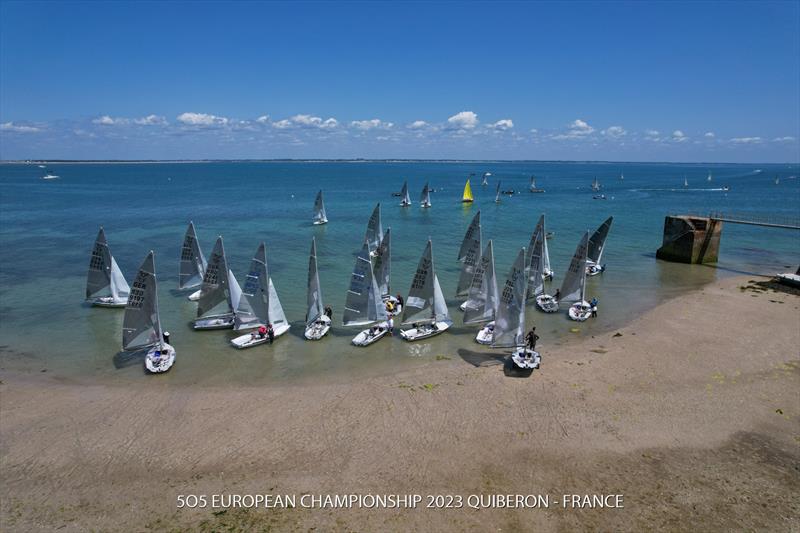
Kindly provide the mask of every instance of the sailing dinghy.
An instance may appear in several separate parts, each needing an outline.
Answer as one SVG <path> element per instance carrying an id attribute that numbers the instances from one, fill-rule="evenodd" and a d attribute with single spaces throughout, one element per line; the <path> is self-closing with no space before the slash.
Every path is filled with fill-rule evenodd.
<path id="1" fill-rule="evenodd" d="M 428 338 L 441 333 L 448 329 L 452 324 L 444 297 L 435 270 L 432 253 L 432 243 L 429 239 L 419 262 L 404 306 L 402 324 L 412 326 L 408 329 L 401 330 L 400 334 L 406 341 L 414 341 Z"/>
<path id="2" fill-rule="evenodd" d="M 564 302 L 574 302 L 568 312 L 570 319 L 578 321 L 586 321 L 591 315 L 591 305 L 585 301 L 586 269 L 586 261 L 589 243 L 589 234 L 587 230 L 577 247 L 563 281 L 560 292 L 560 300 Z"/>
<path id="3" fill-rule="evenodd" d="M 195 330 L 228 329 L 234 327 L 235 317 L 235 312 L 239 305 L 242 290 L 227 263 L 221 235 L 216 242 L 209 259 L 201 288 L 201 294 L 198 301 L 197 318 L 192 325 Z"/>
<path id="4" fill-rule="evenodd" d="M 191 220 L 185 234 L 184 240 L 181 251 L 179 278 L 179 290 L 187 289 L 196 287 L 201 285 L 207 265 L 206 260 L 202 253 L 193 223 Z M 189 300 L 194 301 L 199 300 L 200 294 L 200 289 L 187 296 Z"/>
<path id="5" fill-rule="evenodd" d="M 165 339 L 169 334 L 162 331 L 160 320 L 157 292 L 157 282 L 154 263 L 154 252 L 150 251 L 143 262 L 138 271 L 125 307 L 122 334 L 122 344 L 125 351 L 146 351 L 145 360 L 145 367 L 149 373 L 160 373 L 165 372 L 171 368 L 174 362 L 176 354 L 174 347 L 167 343 Z"/>
<path id="6" fill-rule="evenodd" d="M 534 243 L 540 233 L 541 234 L 543 243 L 541 258 L 542 264 L 541 275 L 544 280 L 552 280 L 554 272 L 551 267 L 548 248 L 546 240 L 547 235 L 545 228 L 545 217 L 543 213 L 539 219 L 530 240 L 528 249 L 529 251 L 528 263 L 530 266 L 531 258 L 534 252 Z"/>
<path id="7" fill-rule="evenodd" d="M 495 203 L 500 203 L 501 197 L 501 181 L 498 180 L 496 188 L 496 192 Z"/>
<path id="8" fill-rule="evenodd" d="M 481 185 L 483 186 L 487 186 L 488 184 L 488 177 L 492 175 L 490 172 L 484 172 L 482 176 L 482 180 Z"/>
<path id="9" fill-rule="evenodd" d="M 476 266 L 480 260 L 480 255 L 482 244 L 480 211 L 478 211 L 471 222 L 466 232 L 458 254 L 458 261 L 463 263 L 456 291 L 456 297 L 467 296 L 474 276 Z"/>
<path id="10" fill-rule="evenodd" d="M 313 237 L 309 259 L 308 279 L 307 286 L 307 302 L 306 325 L 304 335 L 307 340 L 318 340 L 327 334 L 330 329 L 331 323 L 331 318 L 325 314 L 318 271 L 316 245 Z"/>
<path id="11" fill-rule="evenodd" d="M 319 225 L 326 224 L 328 221 L 325 208 L 323 199 L 322 190 L 320 190 L 317 195 L 315 199 L 314 208 L 314 212 L 313 225 Z"/>
<path id="12" fill-rule="evenodd" d="M 465 325 L 486 323 L 477 334 L 475 340 L 480 344 L 491 344 L 494 328 L 494 323 L 498 302 L 498 289 L 494 262 L 493 245 L 490 239 L 477 267 L 469 291 L 469 296 L 463 307 L 464 314 L 463 321 Z"/>
<path id="13" fill-rule="evenodd" d="M 392 310 L 389 314 L 393 316 L 401 314 L 402 308 L 398 299 L 391 294 L 390 284 L 391 266 L 391 228 L 388 228 L 385 232 L 382 240 L 375 255 L 373 269 L 373 276 L 378 286 L 378 293 L 385 304 L 392 303 Z"/>
<path id="14" fill-rule="evenodd" d="M 531 253 L 529 257 L 529 279 L 527 289 L 527 299 L 533 298 L 540 309 L 546 312 L 556 312 L 558 309 L 558 303 L 553 296 L 545 294 L 544 289 L 544 274 L 546 247 L 546 241 L 545 234 L 543 232 L 535 232 L 531 245 Z"/>
<path id="15" fill-rule="evenodd" d="M 530 178 L 529 192 L 534 193 L 543 193 L 546 191 L 543 189 L 537 188 L 535 178 L 536 177 L 532 175 Z"/>
<path id="16" fill-rule="evenodd" d="M 400 205 L 402 207 L 407 207 L 411 205 L 411 202 L 409 194 L 407 181 L 404 181 L 404 183 L 400 193 L 402 199 Z"/>
<path id="17" fill-rule="evenodd" d="M 272 326 L 275 339 L 288 331 L 290 327 L 286 317 L 269 273 L 264 242 L 259 245 L 251 263 L 244 287 L 242 297 L 236 310 L 234 321 L 234 330 L 239 331 L 249 329 Z M 269 336 L 255 333 L 249 333 L 237 337 L 231 340 L 231 344 L 238 349 L 250 348 L 269 341 Z"/>
<path id="18" fill-rule="evenodd" d="M 380 289 L 374 275 L 373 268 L 370 258 L 368 245 L 366 241 L 358 255 L 351 276 L 350 285 L 347 292 L 345 305 L 343 313 L 343 326 L 372 326 L 355 336 L 351 342 L 357 346 L 368 346 L 386 335 L 389 329 L 387 321 L 388 317 L 385 305 L 380 293 Z"/>
<path id="19" fill-rule="evenodd" d="M 101 226 L 92 251 L 87 275 L 86 296 L 86 301 L 95 306 L 106 307 L 125 307 L 130 293 L 130 288 L 114 258 L 110 252 L 104 230 Z"/>
<path id="20" fill-rule="evenodd" d="M 595 177 L 594 179 L 591 187 L 592 191 L 596 191 L 594 192 L 600 191 L 601 187 L 601 186 L 597 178 Z"/>
<path id="21" fill-rule="evenodd" d="M 465 185 L 462 197 L 462 203 L 472 203 L 474 200 L 470 184 L 470 180 L 468 178 Z"/>
<path id="22" fill-rule="evenodd" d="M 430 193 L 430 189 L 428 183 L 426 183 L 422 191 L 420 201 L 420 206 L 423 208 L 431 208 Z"/>
<path id="23" fill-rule="evenodd" d="M 383 234 L 381 218 L 380 202 L 375 207 L 368 222 L 365 237 L 369 247 L 371 257 L 374 257 L 381 242 Z"/>
<path id="24" fill-rule="evenodd" d="M 590 276 L 595 276 L 605 271 L 607 265 L 601 265 L 600 263 L 604 249 L 606 240 L 613 220 L 613 216 L 605 220 L 597 230 L 593 233 L 589 239 L 586 265 L 586 273 Z"/>

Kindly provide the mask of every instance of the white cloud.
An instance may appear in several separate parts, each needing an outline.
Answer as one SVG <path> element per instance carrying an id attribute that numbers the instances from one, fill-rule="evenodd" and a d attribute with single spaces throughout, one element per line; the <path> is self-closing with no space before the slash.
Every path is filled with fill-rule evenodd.
<path id="1" fill-rule="evenodd" d="M 756 136 L 754 137 L 750 137 L 730 138 L 730 142 L 737 144 L 759 144 L 763 141 L 761 137 Z"/>
<path id="2" fill-rule="evenodd" d="M 709 131 L 704 134 L 704 137 L 708 139 L 712 139 L 715 138 L 715 133 Z"/>
<path id="3" fill-rule="evenodd" d="M 408 127 L 406 128 L 418 130 L 416 129 L 422 129 L 430 125 L 426 121 L 422 120 L 417 120 L 406 126 Z"/>
<path id="4" fill-rule="evenodd" d="M 320 117 L 304 114 L 299 114 L 293 116 L 288 119 L 283 119 L 274 123 L 273 127 L 280 129 L 286 129 L 295 127 L 304 128 L 310 128 L 329 129 L 336 128 L 339 124 L 337 120 L 333 118 L 329 118 L 324 120 Z"/>
<path id="5" fill-rule="evenodd" d="M 796 140 L 795 137 L 789 136 L 785 136 L 783 137 L 778 137 L 773 139 L 772 141 L 775 142 L 791 142 Z"/>
<path id="6" fill-rule="evenodd" d="M 510 129 L 514 127 L 513 121 L 510 119 L 502 119 L 490 124 L 486 125 L 491 129 L 502 130 L 506 130 Z"/>
<path id="7" fill-rule="evenodd" d="M 623 127 L 619 126 L 611 126 L 602 131 L 603 135 L 613 138 L 618 138 L 626 135 L 627 133 Z"/>
<path id="8" fill-rule="evenodd" d="M 268 116 L 270 115 L 261 115 L 263 116 L 259 116 L 256 120 L 256 122 L 264 124 L 268 122 L 270 117 Z"/>
<path id="9" fill-rule="evenodd" d="M 672 133 L 672 137 L 673 141 L 678 142 L 684 142 L 688 140 L 689 138 L 680 130 L 674 130 Z"/>
<path id="10" fill-rule="evenodd" d="M 41 131 L 41 129 L 37 127 L 18 124 L 11 122 L 0 123 L 0 131 L 5 131 L 21 133 L 32 133 Z"/>
<path id="11" fill-rule="evenodd" d="M 365 120 L 359 120 L 350 122 L 351 127 L 363 130 L 378 129 L 388 129 L 393 127 L 395 125 L 391 122 L 384 122 L 376 118 L 377 119 Z"/>
<path id="12" fill-rule="evenodd" d="M 530 133 L 535 134 L 539 133 L 538 132 L 538 129 L 532 128 L 534 129 L 530 129 Z"/>
<path id="13" fill-rule="evenodd" d="M 478 119 L 477 114 L 471 111 L 462 111 L 448 118 L 447 122 L 453 127 L 461 129 L 470 129 L 475 128 L 478 124 Z"/>
<path id="14" fill-rule="evenodd" d="M 187 125 L 202 126 L 223 125 L 227 125 L 229 121 L 227 117 L 222 117 L 211 114 L 189 112 L 185 112 L 178 116 L 177 120 L 182 123 Z"/>
<path id="15" fill-rule="evenodd" d="M 283 119 L 274 123 L 273 122 L 273 127 L 279 129 L 286 129 L 292 127 L 292 122 L 287 119 Z"/>
<path id="16" fill-rule="evenodd" d="M 128 123 L 128 119 L 122 118 L 113 118 L 107 114 L 92 120 L 92 123 L 100 125 L 117 125 L 124 124 Z"/>
<path id="17" fill-rule="evenodd" d="M 569 127 L 572 134 L 578 136 L 591 134 L 595 130 L 588 123 L 580 119 L 576 119 Z"/>
<path id="18" fill-rule="evenodd" d="M 658 137 L 660 134 L 659 130 L 649 129 L 645 131 L 645 135 L 648 137 Z"/>
<path id="19" fill-rule="evenodd" d="M 157 115 L 151 114 L 144 117 L 138 118 L 133 120 L 134 123 L 138 125 L 167 125 L 168 123 L 165 117 Z"/>

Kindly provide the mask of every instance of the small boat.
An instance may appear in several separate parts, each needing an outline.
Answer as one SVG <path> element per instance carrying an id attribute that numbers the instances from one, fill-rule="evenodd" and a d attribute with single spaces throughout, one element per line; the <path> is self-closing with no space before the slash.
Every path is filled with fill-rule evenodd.
<path id="1" fill-rule="evenodd" d="M 546 191 L 543 189 L 537 188 L 536 185 L 535 176 L 532 175 L 530 178 L 529 192 L 534 193 L 543 193 Z"/>
<path id="2" fill-rule="evenodd" d="M 481 185 L 484 186 L 488 186 L 488 177 L 492 175 L 490 172 L 484 172 L 482 176 L 482 180 Z"/>
<path id="3" fill-rule="evenodd" d="M 547 257 L 546 239 L 544 238 L 543 227 L 543 220 L 539 219 L 542 225 L 540 230 L 538 223 L 531 242 L 531 252 L 528 260 L 529 270 L 526 299 L 534 299 L 538 307 L 545 312 L 556 312 L 558 309 L 558 303 L 554 297 L 544 293 L 544 280 L 545 260 L 550 261 Z"/>
<path id="4" fill-rule="evenodd" d="M 496 313 L 498 289 L 494 263 L 493 244 L 490 239 L 476 267 L 468 293 L 468 299 L 460 306 L 464 314 L 463 320 L 464 324 L 478 324 L 493 321 Z"/>
<path id="5" fill-rule="evenodd" d="M 60 179 L 60 176 L 54 174 L 48 170 L 49 171 L 46 171 L 42 177 L 43 180 L 49 180 Z"/>
<path id="6" fill-rule="evenodd" d="M 411 205 L 411 202 L 408 190 L 408 184 L 405 180 L 403 186 L 399 195 L 402 199 L 400 205 L 402 207 L 407 207 Z"/>
<path id="7" fill-rule="evenodd" d="M 594 194 L 593 199 L 598 200 L 606 200 L 606 196 L 603 194 L 599 195 L 595 195 Z"/>
<path id="8" fill-rule="evenodd" d="M 684 177 L 684 181 L 683 186 L 684 188 L 688 188 L 688 181 L 686 177 Z"/>
<path id="9" fill-rule="evenodd" d="M 429 187 L 428 183 L 426 183 L 422 191 L 420 201 L 420 206 L 423 208 L 430 208 L 431 206 L 430 195 L 431 191 Z"/>
<path id="10" fill-rule="evenodd" d="M 217 240 L 210 256 L 204 276 L 197 308 L 197 318 L 193 323 L 193 328 L 197 330 L 230 329 L 234 327 L 235 319 L 235 312 L 238 307 L 242 292 L 236 278 L 228 267 L 221 235 Z"/>
<path id="11" fill-rule="evenodd" d="M 202 253 L 193 223 L 191 220 L 186 232 L 181 250 L 179 277 L 179 289 L 182 290 L 201 286 L 207 265 L 206 259 Z M 189 300 L 194 301 L 199 300 L 200 294 L 200 289 L 187 296 Z"/>
<path id="12" fill-rule="evenodd" d="M 44 165 L 40 165 L 42 164 L 38 165 L 39 168 L 44 169 L 47 167 Z"/>
<path id="13" fill-rule="evenodd" d="M 579 243 L 566 274 L 560 292 L 560 300 L 566 302 L 575 302 L 569 309 L 568 313 L 570 318 L 577 321 L 585 321 L 590 317 L 592 308 L 589 303 L 585 301 L 586 268 L 586 264 L 589 242 L 589 234 L 587 230 Z"/>
<path id="14" fill-rule="evenodd" d="M 367 228 L 365 234 L 365 239 L 369 246 L 371 256 L 374 256 L 380 244 L 383 234 L 381 218 L 381 213 L 380 202 L 375 207 L 368 222 Z"/>
<path id="15" fill-rule="evenodd" d="M 775 185 L 778 185 L 780 182 L 780 180 L 778 176 L 776 176 L 774 181 Z"/>
<path id="16" fill-rule="evenodd" d="M 726 192 L 730 190 L 729 187 L 730 186 L 723 186 L 722 189 L 722 191 Z"/>
<path id="17" fill-rule="evenodd" d="M 307 340 L 319 340 L 329 332 L 331 324 L 331 319 L 325 312 L 322 295 L 317 263 L 317 257 L 315 240 L 313 237 L 309 259 L 308 279 L 307 286 L 307 302 L 306 325 L 304 335 Z"/>
<path id="18" fill-rule="evenodd" d="M 613 222 L 613 215 L 603 222 L 591 236 L 589 240 L 586 264 L 586 273 L 590 276 L 594 276 L 605 271 L 607 265 L 601 265 L 600 263 L 604 249 L 606 240 L 611 226 Z"/>
<path id="19" fill-rule="evenodd" d="M 709 172 L 707 178 L 707 182 L 712 182 L 712 175 L 710 171 Z"/>
<path id="20" fill-rule="evenodd" d="M 323 199 L 322 190 L 319 190 L 315 200 L 314 207 L 314 212 L 313 225 L 319 225 L 326 224 L 328 221 L 325 208 Z"/>
<path id="21" fill-rule="evenodd" d="M 476 265 L 479 263 L 482 244 L 481 225 L 480 211 L 478 211 L 468 227 L 461 245 L 458 255 L 458 261 L 462 262 L 462 267 L 457 286 L 456 293 L 456 297 L 466 296 L 474 276 Z"/>
<path id="22" fill-rule="evenodd" d="M 408 329 L 401 329 L 401 337 L 408 341 L 414 341 L 429 338 L 445 331 L 452 325 L 443 293 L 436 275 L 432 253 L 432 243 L 429 239 L 417 267 L 403 310 L 402 324 L 412 326 Z"/>
<path id="23" fill-rule="evenodd" d="M 595 177 L 594 179 L 591 187 L 592 191 L 596 191 L 594 192 L 600 191 L 601 187 L 601 186 L 597 178 Z"/>
<path id="24" fill-rule="evenodd" d="M 501 193 L 501 182 L 498 180 L 496 187 L 496 192 L 495 203 L 500 203 L 501 197 L 500 199 Z"/>
<path id="25" fill-rule="evenodd" d="M 130 288 L 121 271 L 110 251 L 104 231 L 101 227 L 96 238 L 91 255 L 87 276 L 86 293 L 86 301 L 95 306 L 106 307 L 125 307 L 130 293 Z"/>
<path id="26" fill-rule="evenodd" d="M 622 181 L 624 181 L 624 174 L 622 173 L 621 172 L 619 180 Z"/>
<path id="27" fill-rule="evenodd" d="M 474 200 L 470 184 L 469 178 L 466 182 L 463 192 L 462 199 L 462 203 L 472 203 Z"/>
<path id="28" fill-rule="evenodd" d="M 554 274 L 550 262 L 548 246 L 546 240 L 548 235 L 552 236 L 552 234 L 548 234 L 545 229 L 545 217 L 543 213 L 539 219 L 530 240 L 528 248 L 529 253 L 528 264 L 530 265 L 534 252 L 535 244 L 540 235 L 545 237 L 542 240 L 542 250 L 541 254 L 542 262 L 542 268 L 540 273 L 543 280 L 552 280 Z"/>
<path id="29" fill-rule="evenodd" d="M 175 348 L 168 343 L 169 333 L 162 330 L 160 319 L 157 292 L 157 281 L 154 263 L 154 252 L 150 251 L 144 260 L 137 273 L 125 309 L 122 333 L 122 345 L 124 351 L 146 351 L 145 358 L 145 367 L 149 373 L 162 373 L 168 371 L 174 363 L 176 355 Z"/>
<path id="30" fill-rule="evenodd" d="M 373 268 L 370 258 L 368 245 L 365 241 L 361 251 L 358 255 L 352 272 L 343 313 L 343 326 L 371 326 L 358 334 L 351 342 L 357 346 L 368 346 L 385 336 L 389 329 L 387 311 L 374 275 Z"/>
<path id="31" fill-rule="evenodd" d="M 286 333 L 290 328 L 272 280 L 269 274 L 264 242 L 261 242 L 252 260 L 239 303 L 235 312 L 234 327 L 235 331 L 272 326 L 274 339 Z M 269 341 L 269 336 L 252 333 L 248 333 L 231 339 L 231 344 L 238 349 L 244 349 L 263 344 Z"/>
<path id="32" fill-rule="evenodd" d="M 502 191 L 502 193 L 509 196 L 514 196 L 512 195 L 516 194 L 516 191 L 509 189 L 510 190 L 506 190 Z"/>

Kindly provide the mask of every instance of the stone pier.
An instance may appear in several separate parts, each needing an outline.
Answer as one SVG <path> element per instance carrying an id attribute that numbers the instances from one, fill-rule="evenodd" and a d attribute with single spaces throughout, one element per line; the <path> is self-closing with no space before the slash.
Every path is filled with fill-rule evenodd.
<path id="1" fill-rule="evenodd" d="M 718 261 L 719 246 L 723 222 L 712 218 L 691 216 L 667 216 L 665 219 L 662 246 L 657 250 L 656 255 L 659 259 L 675 262 L 690 263 L 712 263 Z"/>

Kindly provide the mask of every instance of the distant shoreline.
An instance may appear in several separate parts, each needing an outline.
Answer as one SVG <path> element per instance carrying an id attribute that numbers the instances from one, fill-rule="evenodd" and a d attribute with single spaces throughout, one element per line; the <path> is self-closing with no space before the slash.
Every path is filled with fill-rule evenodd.
<path id="1" fill-rule="evenodd" d="M 116 160 L 112 159 L 94 160 L 64 159 L 8 160 L 0 160 L 0 165 L 70 164 L 187 164 L 210 163 L 401 163 L 441 163 L 445 164 L 460 163 L 532 163 L 585 164 L 627 164 L 664 165 L 724 165 L 747 166 L 770 165 L 800 165 L 800 162 L 771 162 L 733 163 L 717 161 L 690 162 L 670 161 L 622 161 L 600 160 L 552 160 L 500 159 L 404 159 L 400 158 L 380 159 L 350 158 L 334 159 L 314 158 L 306 159 L 276 158 L 272 159 L 148 159 Z"/>

